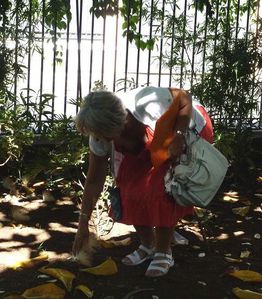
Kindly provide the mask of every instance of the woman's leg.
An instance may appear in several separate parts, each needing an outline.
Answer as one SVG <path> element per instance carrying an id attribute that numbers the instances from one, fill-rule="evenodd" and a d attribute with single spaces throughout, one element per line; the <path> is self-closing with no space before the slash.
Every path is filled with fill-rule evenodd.
<path id="1" fill-rule="evenodd" d="M 171 243 L 173 236 L 174 227 L 156 227 L 155 230 L 155 236 L 156 234 L 155 241 L 155 250 L 156 252 L 169 253 L 170 255 L 171 251 Z"/>
<path id="2" fill-rule="evenodd" d="M 153 227 L 143 226 L 135 226 L 136 231 L 140 239 L 141 245 L 137 250 L 129 255 L 128 255 L 122 259 L 122 262 L 127 265 L 132 265 L 141 263 L 140 262 L 140 260 L 146 260 L 149 255 L 152 256 L 155 238 L 155 235 Z M 130 256 L 133 256 L 132 260 L 131 260 Z"/>
<path id="3" fill-rule="evenodd" d="M 158 277 L 166 274 L 171 266 L 173 266 L 174 262 L 172 257 L 171 244 L 171 243 L 173 236 L 174 227 L 156 227 L 155 230 L 155 254 L 153 260 L 150 264 L 146 272 L 146 276 L 151 277 Z"/>
<path id="4" fill-rule="evenodd" d="M 140 239 L 141 243 L 141 244 L 148 248 L 150 248 L 154 247 L 155 239 L 155 232 L 153 228 L 154 227 L 144 226 L 135 226 L 136 231 Z"/>

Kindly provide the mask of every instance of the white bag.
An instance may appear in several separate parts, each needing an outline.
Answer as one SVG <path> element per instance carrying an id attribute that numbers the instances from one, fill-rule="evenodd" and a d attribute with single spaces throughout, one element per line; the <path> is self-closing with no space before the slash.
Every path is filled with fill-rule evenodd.
<path id="1" fill-rule="evenodd" d="M 209 204 L 216 194 L 224 179 L 228 168 L 228 162 L 224 155 L 212 145 L 202 138 L 196 135 L 193 131 L 189 130 L 186 139 L 187 147 L 186 154 L 182 154 L 178 165 L 170 167 L 164 179 L 165 183 L 166 192 L 170 194 L 176 202 L 178 204 L 182 206 L 187 206 L 192 205 L 200 207 L 205 207 Z"/>

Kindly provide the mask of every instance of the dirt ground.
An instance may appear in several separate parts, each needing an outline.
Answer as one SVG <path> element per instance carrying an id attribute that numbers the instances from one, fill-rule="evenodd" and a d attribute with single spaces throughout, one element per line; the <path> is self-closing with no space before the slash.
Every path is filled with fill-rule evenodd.
<path id="1" fill-rule="evenodd" d="M 97 276 L 79 271 L 79 266 L 70 259 L 70 253 L 77 226 L 78 206 L 69 198 L 58 198 L 53 202 L 46 202 L 39 196 L 29 198 L 12 196 L 2 192 L 0 198 L 0 298 L 13 293 L 21 293 L 26 289 L 51 281 L 52 277 L 42 277 L 38 271 L 40 265 L 26 269 L 15 270 L 9 267 L 16 262 L 37 256 L 39 252 L 44 250 L 48 255 L 48 260 L 43 265 L 50 263 L 52 267 L 58 267 L 69 270 L 76 275 L 71 293 L 67 293 L 65 298 L 87 298 L 81 292 L 73 290 L 77 284 L 85 284 L 95 292 L 93 298 L 122 299 L 120 298 L 201 299 L 205 298 L 216 299 L 236 298 L 231 288 L 238 287 L 255 291 L 262 293 L 262 283 L 244 282 L 229 275 L 228 272 L 233 269 L 248 269 L 262 273 L 262 191 L 258 190 L 256 195 L 245 197 L 233 193 L 219 195 L 207 210 L 198 210 L 197 214 L 180 222 L 176 230 L 189 240 L 189 245 L 176 245 L 172 247 L 175 265 L 166 276 L 156 279 L 145 278 L 144 274 L 149 262 L 133 267 L 128 267 L 121 264 L 121 258 L 136 248 L 139 243 L 132 227 L 115 224 L 102 217 L 100 221 L 99 232 L 103 239 L 124 239 L 131 236 L 132 242 L 129 246 L 109 248 L 100 248 L 95 254 L 93 264 L 97 265 L 111 257 L 117 264 L 118 272 L 110 276 Z M 27 208 L 28 214 L 22 213 L 23 221 L 17 219 L 17 214 L 21 208 Z M 247 214 L 242 216 L 236 213 L 243 207 Z M 54 281 L 57 286 L 63 287 L 60 281 Z"/>

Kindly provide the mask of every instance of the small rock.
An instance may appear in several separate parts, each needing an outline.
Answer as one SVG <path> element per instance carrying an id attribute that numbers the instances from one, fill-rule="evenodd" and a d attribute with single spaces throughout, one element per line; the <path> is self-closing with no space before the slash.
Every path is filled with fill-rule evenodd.
<path id="1" fill-rule="evenodd" d="M 198 281 L 198 284 L 205 286 L 207 286 L 207 283 L 202 281 Z"/>
<path id="2" fill-rule="evenodd" d="M 56 200 L 54 196 L 53 195 L 50 190 L 47 190 L 43 191 L 43 196 L 42 194 L 43 198 L 43 201 L 48 202 L 54 202 Z"/>
<path id="3" fill-rule="evenodd" d="M 203 252 L 202 252 L 198 254 L 198 258 L 199 256 L 201 258 L 206 256 L 207 255 Z"/>

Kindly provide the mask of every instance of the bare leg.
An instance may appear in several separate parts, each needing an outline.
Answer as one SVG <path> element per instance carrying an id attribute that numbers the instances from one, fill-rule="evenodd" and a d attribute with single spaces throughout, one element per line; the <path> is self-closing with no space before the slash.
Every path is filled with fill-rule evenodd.
<path id="1" fill-rule="evenodd" d="M 150 248 L 154 246 L 155 238 L 155 233 L 153 227 L 143 226 L 135 226 L 136 231 L 140 239 L 141 243 L 142 244 L 147 247 Z"/>
<path id="2" fill-rule="evenodd" d="M 155 250 L 156 252 L 169 253 L 170 255 L 171 251 L 171 240 L 172 242 L 174 228 L 172 226 L 171 228 L 165 227 L 156 227 L 155 229 L 156 239 Z"/>
<path id="3" fill-rule="evenodd" d="M 154 243 L 155 235 L 153 227 L 141 226 L 135 226 L 136 231 L 140 239 L 142 245 L 149 249 L 151 249 L 154 247 Z M 140 259 L 144 259 L 148 254 L 147 252 L 140 248 L 139 248 L 136 250 L 140 258 Z M 126 257 L 122 259 L 122 262 L 127 265 L 132 265 L 133 263 L 127 255 Z"/>
<path id="4" fill-rule="evenodd" d="M 165 254 L 171 255 L 172 257 L 171 244 L 171 240 L 172 242 L 174 228 L 173 227 L 169 228 L 163 227 L 156 227 L 155 229 L 156 239 L 155 250 L 156 254 L 153 259 L 151 268 L 150 270 L 150 265 L 146 272 L 146 276 L 152 277 L 156 277 L 161 276 L 167 273 L 169 269 L 173 264 L 172 258 L 167 258 Z M 157 269 L 153 269 L 153 264 L 157 266 L 158 267 L 162 268 L 161 270 Z M 158 253 L 163 254 L 164 254 L 164 258 L 163 256 L 157 256 Z M 171 262 L 164 262 L 168 260 Z"/>

